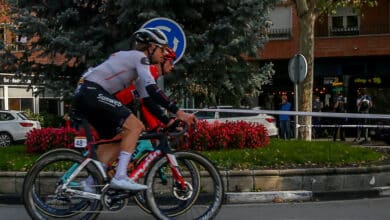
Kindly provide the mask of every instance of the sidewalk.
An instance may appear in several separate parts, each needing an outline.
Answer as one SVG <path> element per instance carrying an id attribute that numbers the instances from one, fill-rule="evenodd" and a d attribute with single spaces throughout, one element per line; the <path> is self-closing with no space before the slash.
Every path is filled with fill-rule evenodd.
<path id="1" fill-rule="evenodd" d="M 236 171 L 220 170 L 225 186 L 225 203 L 231 204 L 238 203 L 290 202 L 313 201 L 377 197 L 390 196 L 390 164 L 388 165 L 382 165 L 362 167 L 326 168 L 291 169 L 275 170 L 244 170 Z M 22 192 L 22 186 L 25 173 L 19 172 L 0 172 L 0 203 L 7 204 L 21 203 L 20 196 Z M 361 147 L 375 147 L 390 148 L 382 143 L 377 141 L 363 146 Z"/>

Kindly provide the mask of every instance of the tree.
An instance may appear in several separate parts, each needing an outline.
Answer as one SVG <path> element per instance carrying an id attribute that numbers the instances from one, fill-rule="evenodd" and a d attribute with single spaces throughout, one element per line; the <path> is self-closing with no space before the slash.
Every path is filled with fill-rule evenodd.
<path id="1" fill-rule="evenodd" d="M 298 18 L 300 38 L 299 42 L 300 52 L 304 55 L 307 60 L 308 66 L 307 77 L 300 85 L 298 90 L 299 92 L 299 101 L 298 105 L 300 111 L 311 111 L 312 107 L 313 76 L 314 64 L 314 28 L 316 19 L 323 13 L 328 14 L 333 13 L 336 8 L 348 6 L 352 7 L 355 9 L 360 9 L 363 5 L 372 6 L 376 5 L 376 0 L 292 0 L 296 7 Z M 299 128 L 299 139 L 311 140 L 311 130 L 309 126 L 304 126 Z M 311 116 L 300 116 L 298 122 L 300 125 L 311 125 Z"/>
<path id="2" fill-rule="evenodd" d="M 23 76 L 34 77 L 33 83 L 40 83 L 43 79 L 48 87 L 61 88 L 70 95 L 77 80 L 86 69 L 97 64 L 107 58 L 109 54 L 115 51 L 128 49 L 130 35 L 149 19 L 156 17 L 168 17 L 182 25 L 187 37 L 187 47 L 185 56 L 179 63 L 172 87 L 174 91 L 181 91 L 187 94 L 199 97 L 204 96 L 206 104 L 212 103 L 216 104 L 237 101 L 248 95 L 256 95 L 261 91 L 261 87 L 273 74 L 271 63 L 260 68 L 256 63 L 251 63 L 244 59 L 245 55 L 254 57 L 267 40 L 264 30 L 268 12 L 277 0 L 269 0 L 265 1 L 251 0 L 206 1 L 200 0 L 185 1 L 171 0 L 124 0 L 120 1 L 110 0 L 37 0 L 33 1 L 23 0 L 13 0 L 13 22 L 19 26 L 14 30 L 18 34 L 26 36 L 30 39 L 30 48 L 21 55 L 7 60 L 13 60 L 13 70 Z"/>

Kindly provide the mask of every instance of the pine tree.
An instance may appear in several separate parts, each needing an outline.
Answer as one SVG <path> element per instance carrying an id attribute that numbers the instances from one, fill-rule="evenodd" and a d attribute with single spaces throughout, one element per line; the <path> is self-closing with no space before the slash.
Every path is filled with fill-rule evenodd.
<path id="1" fill-rule="evenodd" d="M 13 22 L 18 25 L 16 32 L 33 40 L 30 49 L 25 51 L 22 56 L 12 58 L 13 68 L 17 73 L 22 73 L 28 76 L 34 76 L 33 83 L 46 82 L 46 86 L 71 92 L 81 74 L 88 68 L 98 64 L 115 51 L 129 49 L 129 41 L 131 34 L 149 19 L 157 17 L 168 17 L 180 24 L 185 32 L 187 39 L 186 53 L 177 65 L 176 69 L 175 80 L 167 80 L 175 94 L 185 94 L 203 99 L 204 104 L 238 104 L 243 97 L 250 95 L 258 95 L 262 86 L 273 76 L 272 63 L 261 67 L 255 62 L 248 62 L 244 57 L 257 57 L 258 52 L 268 40 L 265 32 L 267 16 L 269 10 L 277 0 L 269 0 L 265 1 L 253 0 L 240 1 L 236 0 L 216 1 L 193 0 L 189 1 L 167 0 L 65 0 L 18 0 L 13 6 Z M 64 58 L 64 62 L 58 63 L 60 57 Z M 45 62 L 41 60 L 49 58 L 50 62 Z M 32 56 L 42 59 L 31 59 Z"/>

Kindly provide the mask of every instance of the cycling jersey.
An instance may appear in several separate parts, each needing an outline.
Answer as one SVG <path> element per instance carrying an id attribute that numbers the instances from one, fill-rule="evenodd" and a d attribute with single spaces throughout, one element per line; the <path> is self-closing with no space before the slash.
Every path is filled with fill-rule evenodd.
<path id="1" fill-rule="evenodd" d="M 121 51 L 113 54 L 105 61 L 101 64 L 91 69 L 86 73 L 84 74 L 83 78 L 88 81 L 96 83 L 99 85 L 109 93 L 113 94 L 126 88 L 132 84 L 137 79 L 141 81 L 143 86 L 145 86 L 156 83 L 153 77 L 150 73 L 150 63 L 148 59 L 143 52 L 134 50 L 129 51 Z"/>
<path id="2" fill-rule="evenodd" d="M 126 105 L 130 104 L 135 97 L 134 98 L 134 93 L 136 89 L 135 85 L 133 84 L 131 84 L 131 85 L 124 89 L 116 93 L 115 96 L 122 104 Z M 150 72 L 155 80 L 157 80 L 158 79 L 160 75 L 159 76 L 158 70 L 156 65 L 150 65 Z"/>

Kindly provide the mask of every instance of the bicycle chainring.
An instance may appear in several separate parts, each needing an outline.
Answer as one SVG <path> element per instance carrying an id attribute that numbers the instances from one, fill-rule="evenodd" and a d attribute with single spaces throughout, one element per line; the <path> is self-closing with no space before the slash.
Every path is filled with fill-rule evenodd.
<path id="1" fill-rule="evenodd" d="M 126 192 L 121 190 L 121 191 L 113 189 L 108 189 L 108 190 L 102 193 L 101 201 L 103 205 L 107 210 L 112 211 L 119 211 L 123 209 L 128 203 L 129 194 Z"/>

